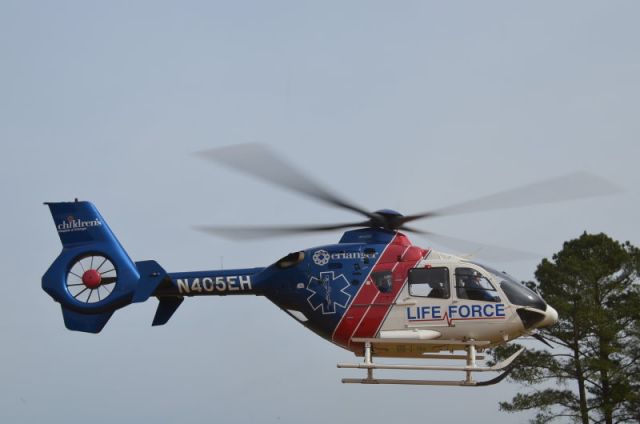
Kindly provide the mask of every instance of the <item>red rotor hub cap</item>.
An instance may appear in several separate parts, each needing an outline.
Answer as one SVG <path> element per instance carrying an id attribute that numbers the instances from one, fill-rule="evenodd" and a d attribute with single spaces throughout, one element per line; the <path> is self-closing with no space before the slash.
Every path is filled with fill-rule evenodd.
<path id="1" fill-rule="evenodd" d="M 85 286 L 90 289 L 95 289 L 100 285 L 101 281 L 101 275 L 96 269 L 91 269 L 84 272 L 82 277 L 82 281 Z"/>

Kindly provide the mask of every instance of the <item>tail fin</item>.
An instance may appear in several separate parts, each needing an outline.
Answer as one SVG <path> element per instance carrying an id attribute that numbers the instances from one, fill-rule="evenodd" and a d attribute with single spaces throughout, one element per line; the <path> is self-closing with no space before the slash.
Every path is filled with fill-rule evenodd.
<path id="1" fill-rule="evenodd" d="M 42 279 L 42 287 L 52 298 L 61 304 L 65 324 L 68 329 L 93 333 L 100 332 L 115 310 L 134 302 L 142 302 L 150 297 L 167 273 L 154 261 L 133 262 L 114 235 L 104 219 L 91 202 L 70 202 L 46 203 L 49 207 L 63 247 L 62 251 L 44 275 Z"/>

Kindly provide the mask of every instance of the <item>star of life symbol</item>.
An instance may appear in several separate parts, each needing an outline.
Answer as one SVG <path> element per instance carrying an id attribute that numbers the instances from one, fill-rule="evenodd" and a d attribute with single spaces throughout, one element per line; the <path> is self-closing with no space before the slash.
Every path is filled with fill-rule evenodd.
<path id="1" fill-rule="evenodd" d="M 349 283 L 343 274 L 336 276 L 333 271 L 328 271 L 319 273 L 319 278 L 314 276 L 310 278 L 306 288 L 312 294 L 306 299 L 313 310 L 317 310 L 320 308 L 323 315 L 336 314 L 336 307 L 346 308 L 352 296 L 345 291 L 349 286 Z"/>
<path id="2" fill-rule="evenodd" d="M 330 258 L 330 254 L 325 250 L 317 250 L 313 255 L 313 260 L 316 265 L 323 266 L 327 264 L 329 262 Z"/>

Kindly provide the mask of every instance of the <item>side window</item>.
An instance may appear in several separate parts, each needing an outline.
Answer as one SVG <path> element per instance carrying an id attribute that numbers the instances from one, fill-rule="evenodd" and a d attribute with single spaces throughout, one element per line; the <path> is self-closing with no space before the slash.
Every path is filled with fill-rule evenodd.
<path id="1" fill-rule="evenodd" d="M 449 272 L 447 267 L 435 267 L 433 268 L 414 268 L 409 270 L 408 278 L 409 286 L 409 295 L 414 296 L 445 299 L 450 297 L 449 284 Z"/>
<path id="2" fill-rule="evenodd" d="M 455 276 L 456 278 L 456 293 L 458 298 L 463 299 L 496 302 L 500 302 L 500 298 L 496 290 L 487 278 L 473 268 L 456 268 Z"/>
<path id="3" fill-rule="evenodd" d="M 392 290 L 393 279 L 391 271 L 385 271 L 383 272 L 378 272 L 372 273 L 372 278 L 374 282 L 379 291 L 383 293 L 390 293 Z"/>

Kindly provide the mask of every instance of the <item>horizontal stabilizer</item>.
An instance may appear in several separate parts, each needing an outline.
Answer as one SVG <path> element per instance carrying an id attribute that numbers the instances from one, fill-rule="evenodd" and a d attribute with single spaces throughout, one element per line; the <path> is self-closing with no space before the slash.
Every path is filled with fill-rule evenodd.
<path id="1" fill-rule="evenodd" d="M 84 314 L 62 307 L 62 310 L 64 321 L 66 328 L 70 330 L 91 333 L 99 333 L 104 327 L 112 315 L 113 311 L 95 314 Z"/>
<path id="2" fill-rule="evenodd" d="M 157 326 L 166 324 L 172 316 L 183 301 L 185 299 L 182 297 L 164 297 L 159 299 L 159 303 L 152 325 Z"/>

